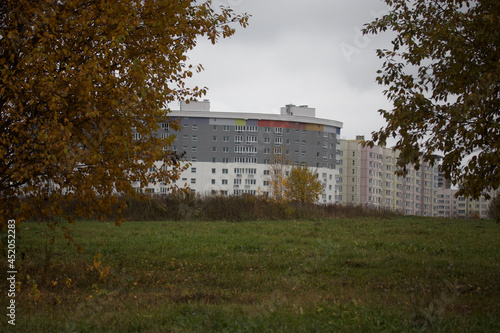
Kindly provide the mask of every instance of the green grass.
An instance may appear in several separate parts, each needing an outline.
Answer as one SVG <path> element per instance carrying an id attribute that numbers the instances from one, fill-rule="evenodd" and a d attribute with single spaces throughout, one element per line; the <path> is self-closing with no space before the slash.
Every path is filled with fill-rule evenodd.
<path id="1" fill-rule="evenodd" d="M 20 290 L 16 297 L 17 307 L 16 330 L 28 332 L 233 332 L 487 332 L 500 331 L 500 226 L 492 221 L 483 221 L 399 217 L 390 219 L 320 220 L 231 222 L 126 222 L 120 227 L 100 222 L 79 222 L 72 228 L 75 240 L 86 250 L 82 255 L 57 235 L 53 244 L 48 241 L 52 236 L 45 224 L 27 223 L 21 224 L 17 242 Z M 1 327 L 11 329 L 2 314 Z M 0 271 L 8 271 L 3 258 Z M 1 287 L 4 295 L 6 282 Z"/>

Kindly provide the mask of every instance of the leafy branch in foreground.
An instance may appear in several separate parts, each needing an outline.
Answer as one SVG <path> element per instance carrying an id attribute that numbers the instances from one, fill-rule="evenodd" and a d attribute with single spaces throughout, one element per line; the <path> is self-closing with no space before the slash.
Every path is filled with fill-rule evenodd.
<path id="1" fill-rule="evenodd" d="M 433 163 L 436 154 L 443 154 L 442 172 L 454 185 L 461 185 L 458 194 L 476 198 L 500 187 L 500 40 L 500 2 L 493 0 L 470 1 L 462 0 L 418 0 L 409 2 L 402 0 L 384 0 L 390 7 L 390 12 L 365 26 L 363 34 L 377 34 L 391 29 L 396 35 L 392 42 L 392 49 L 377 50 L 378 57 L 385 60 L 377 78 L 379 84 L 389 86 L 385 93 L 394 106 L 393 110 L 379 110 L 388 123 L 385 127 L 374 133 L 369 145 L 379 144 L 384 145 L 389 137 L 394 137 L 398 140 L 394 148 L 401 152 L 398 164 L 404 174 L 410 164 L 420 167 L 420 156 L 425 161 Z"/>
<path id="2" fill-rule="evenodd" d="M 169 118 L 163 107 L 170 101 L 196 98 L 205 94 L 206 88 L 187 88 L 184 81 L 203 68 L 188 63 L 186 52 L 194 48 L 199 37 L 204 37 L 216 43 L 218 39 L 230 36 L 236 31 L 231 23 L 247 26 L 248 15 L 236 15 L 227 7 L 214 9 L 211 1 L 143 1 L 135 0 L 113 1 L 79 0 L 55 1 L 7 0 L 0 3 L 0 228 L 7 218 L 20 221 L 35 215 L 42 218 L 62 218 L 65 204 L 74 203 L 76 215 L 83 217 L 105 217 L 124 208 L 114 194 L 124 194 L 134 197 L 140 196 L 132 186 L 132 182 L 160 181 L 171 187 L 185 166 L 178 155 L 170 149 L 174 136 L 163 138 L 155 137 L 154 132 L 163 121 L 175 130 L 179 126 Z"/>

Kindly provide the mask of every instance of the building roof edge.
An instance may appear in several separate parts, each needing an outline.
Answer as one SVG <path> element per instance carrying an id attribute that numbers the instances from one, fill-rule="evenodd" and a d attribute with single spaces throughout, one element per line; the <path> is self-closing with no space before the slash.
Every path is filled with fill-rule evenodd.
<path id="1" fill-rule="evenodd" d="M 313 117 L 299 116 L 293 116 L 278 114 L 249 113 L 231 112 L 194 111 L 183 111 L 173 110 L 168 112 L 167 116 L 176 117 L 191 117 L 208 118 L 237 119 L 271 120 L 284 121 L 308 123 L 309 124 L 317 124 L 331 126 L 341 128 L 343 127 L 343 123 L 339 121 Z"/>

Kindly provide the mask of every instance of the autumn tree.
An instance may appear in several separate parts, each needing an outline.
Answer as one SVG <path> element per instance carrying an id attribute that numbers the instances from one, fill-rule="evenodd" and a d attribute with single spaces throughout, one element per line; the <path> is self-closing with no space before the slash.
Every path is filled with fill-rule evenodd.
<path id="1" fill-rule="evenodd" d="M 174 130 L 177 126 L 163 109 L 169 101 L 194 99 L 203 95 L 207 89 L 186 87 L 185 80 L 202 69 L 201 65 L 189 65 L 186 53 L 194 48 L 200 36 L 207 38 L 213 43 L 236 32 L 232 22 L 246 27 L 248 15 L 236 15 L 227 7 L 215 8 L 210 1 L 131 0 L 113 1 L 89 0 L 14 0 L 0 1 L 0 217 L 4 225 L 7 219 L 24 219 L 34 215 L 42 217 L 62 217 L 65 203 L 73 202 L 76 215 L 105 217 L 114 210 L 119 213 L 121 208 L 114 194 L 136 195 L 131 182 L 139 182 L 143 185 L 153 180 L 172 184 L 184 167 L 176 153 L 169 148 L 175 137 L 160 138 L 154 135 L 160 123 L 169 123 Z"/>
<path id="2" fill-rule="evenodd" d="M 318 178 L 316 173 L 311 170 L 306 166 L 294 165 L 291 169 L 289 175 L 285 181 L 285 194 L 288 200 L 304 203 L 313 203 L 317 201 L 319 196 L 322 193 L 323 185 Z"/>
<path id="3" fill-rule="evenodd" d="M 500 2 L 496 0 L 469 1 L 465 0 L 384 0 L 390 8 L 389 13 L 366 25 L 363 32 L 367 34 L 377 34 L 389 30 L 395 33 L 391 49 L 376 50 L 378 57 L 385 60 L 377 78 L 378 83 L 389 87 L 384 92 L 395 107 L 391 110 L 379 110 L 387 122 L 386 126 L 373 134 L 372 140 L 368 144 L 385 144 L 388 138 L 395 137 L 397 141 L 395 148 L 401 152 L 398 165 L 404 173 L 409 165 L 420 166 L 420 156 L 427 162 L 434 162 L 434 154 L 444 154 L 441 168 L 445 176 L 455 185 L 461 185 L 458 194 L 476 198 L 500 186 L 500 39 Z"/>
<path id="4" fill-rule="evenodd" d="M 285 188 L 285 181 L 288 176 L 290 167 L 290 161 L 286 155 L 286 149 L 283 145 L 282 147 L 275 147 L 273 153 L 269 162 L 268 171 L 269 174 L 268 179 L 270 191 L 270 197 L 279 202 L 286 201 Z"/>

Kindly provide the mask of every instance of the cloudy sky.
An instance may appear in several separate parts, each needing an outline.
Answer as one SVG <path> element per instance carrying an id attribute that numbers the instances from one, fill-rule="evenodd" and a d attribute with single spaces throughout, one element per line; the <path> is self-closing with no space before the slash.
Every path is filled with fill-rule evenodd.
<path id="1" fill-rule="evenodd" d="M 382 108 L 389 109 L 390 104 L 382 93 L 385 88 L 375 83 L 376 73 L 383 62 L 376 57 L 375 49 L 390 47 L 390 35 L 362 36 L 360 31 L 364 24 L 384 14 L 387 10 L 385 3 L 378 0 L 214 0 L 215 5 L 229 5 L 238 13 L 246 12 L 252 15 L 247 29 L 239 27 L 235 35 L 214 45 L 206 41 L 200 41 L 196 49 L 189 54 L 190 62 L 194 64 L 201 63 L 206 70 L 197 74 L 190 84 L 210 88 L 206 97 L 211 101 L 211 111 L 225 111 L 271 113 L 279 113 L 280 108 L 286 104 L 305 105 L 316 108 L 316 117 L 344 122 L 341 138 L 352 139 L 358 134 L 370 138 L 371 132 L 384 126 L 384 121 L 377 111 Z"/>

